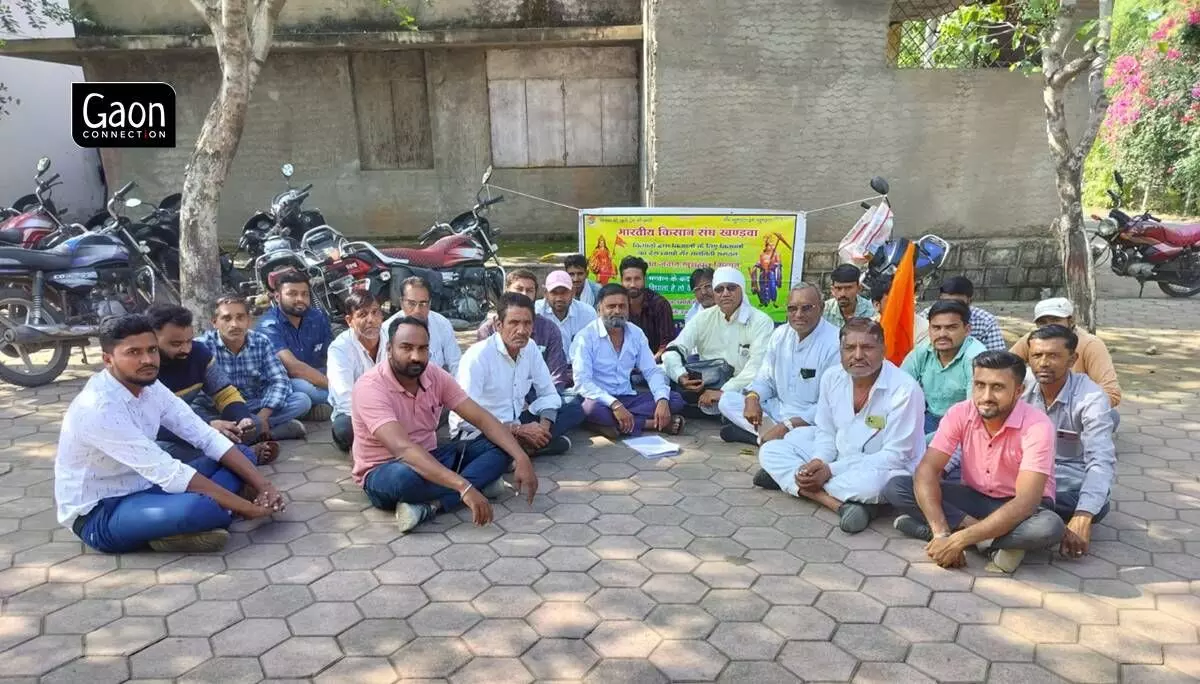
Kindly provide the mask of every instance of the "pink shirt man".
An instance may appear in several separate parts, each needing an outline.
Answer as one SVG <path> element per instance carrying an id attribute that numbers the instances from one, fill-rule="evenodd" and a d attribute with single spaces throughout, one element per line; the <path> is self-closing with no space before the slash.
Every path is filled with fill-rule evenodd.
<path id="1" fill-rule="evenodd" d="M 404 389 L 396 379 L 388 362 L 375 365 L 355 382 L 351 400 L 354 435 L 352 476 L 361 487 L 367 474 L 375 467 L 395 459 L 374 434 L 375 430 L 390 422 L 397 422 L 406 430 L 410 440 L 428 451 L 438 448 L 436 432 L 443 408 L 454 410 L 468 397 L 450 374 L 435 364 L 428 365 L 420 379 L 421 388 L 415 396 Z"/>
<path id="2" fill-rule="evenodd" d="M 1048 417 L 1024 401 L 1019 401 L 999 432 L 993 436 L 989 434 L 973 402 L 969 399 L 952 406 L 943 418 L 929 447 L 947 454 L 953 454 L 957 447 L 962 446 L 961 474 L 963 483 L 981 493 L 994 498 L 1009 498 L 1015 496 L 1015 484 L 1019 470 L 1030 471 L 1047 475 L 1043 496 L 1053 499 L 1055 495 L 1055 427 Z"/>

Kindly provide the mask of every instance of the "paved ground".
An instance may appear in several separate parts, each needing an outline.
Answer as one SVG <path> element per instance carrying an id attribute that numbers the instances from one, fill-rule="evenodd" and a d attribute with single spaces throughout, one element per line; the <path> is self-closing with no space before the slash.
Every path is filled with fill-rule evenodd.
<path id="1" fill-rule="evenodd" d="M 791 681 L 1182 682 L 1200 680 L 1200 450 L 1196 398 L 1200 390 L 1200 301 L 1155 300 L 1105 302 L 1101 309 L 1125 388 L 1114 512 L 1097 528 L 1093 555 L 1079 562 L 1032 554 L 1014 577 L 989 575 L 975 556 L 968 571 L 943 571 L 926 562 L 919 543 L 899 538 L 884 519 L 852 538 L 834 529 L 832 515 L 791 498 L 751 488 L 754 456 L 719 441 L 714 430 L 691 431 L 678 458 L 651 462 L 597 437 L 564 457 L 537 462 L 543 487 L 533 507 L 510 500 L 499 508 L 496 524 L 480 530 L 450 514 L 415 534 L 399 537 L 387 514 L 370 509 L 324 429 L 287 451 L 271 475 L 293 502 L 272 524 L 237 524 L 230 549 L 219 555 L 138 554 L 116 557 L 91 553 L 54 521 L 52 465 L 59 419 L 88 369 L 73 368 L 71 378 L 37 391 L 0 389 L 0 677 L 87 682 L 154 680 L 234 682 L 276 679 L 386 683 L 401 678 L 468 682 L 713 680 L 762 683 Z M 1030 303 L 996 305 L 993 310 L 1027 316 Z M 1016 318 L 1006 318 L 1010 333 L 1025 329 Z"/>

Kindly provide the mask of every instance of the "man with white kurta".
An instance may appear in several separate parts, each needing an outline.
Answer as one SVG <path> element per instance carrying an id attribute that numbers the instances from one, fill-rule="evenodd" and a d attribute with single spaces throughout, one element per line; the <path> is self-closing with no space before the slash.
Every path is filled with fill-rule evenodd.
<path id="1" fill-rule="evenodd" d="M 381 329 L 380 342 L 386 350 L 389 346 L 389 332 L 394 321 L 407 317 L 415 317 L 426 322 L 429 335 L 429 363 L 441 367 L 452 375 L 456 374 L 461 355 L 453 326 L 445 316 L 431 309 L 432 297 L 430 285 L 420 276 L 411 276 L 398 284 L 401 292 L 401 309 L 383 322 Z"/>
<path id="2" fill-rule="evenodd" d="M 791 431 L 811 426 L 814 420 L 821 378 L 826 370 L 840 364 L 838 329 L 822 318 L 822 294 L 815 285 L 803 283 L 792 288 L 788 296 L 787 309 L 788 325 L 777 328 L 769 339 L 764 357 L 754 380 L 744 393 L 725 392 L 718 403 L 722 415 L 732 423 L 721 429 L 721 438 L 728 442 L 740 442 L 757 446 L 783 437 Z M 764 470 L 755 481 L 772 482 Z"/>
<path id="3" fill-rule="evenodd" d="M 745 279 L 739 270 L 724 265 L 715 271 L 712 282 L 717 304 L 698 313 L 684 327 L 662 356 L 665 373 L 682 388 L 684 400 L 698 406 L 703 413 L 714 416 L 719 415 L 718 404 L 724 394 L 740 394 L 756 377 L 775 324 L 767 314 L 752 307 L 745 295 Z M 703 380 L 693 376 L 685 366 L 687 358 L 696 355 L 701 361 L 720 359 L 732 366 L 733 376 L 719 387 L 705 387 Z"/>
<path id="4" fill-rule="evenodd" d="M 576 400 L 564 404 L 556 388 L 548 367 L 532 337 L 535 314 L 533 301 L 521 293 L 505 292 L 497 305 L 497 331 L 484 340 L 473 344 L 462 357 L 456 380 L 465 392 L 510 430 L 524 450 L 531 455 L 549 455 L 565 453 L 572 444 L 564 433 L 583 422 L 583 411 Z M 471 439 L 479 436 L 479 429 L 455 413 L 450 413 L 450 435 Z M 525 408 L 532 387 L 533 400 Z"/>
<path id="5" fill-rule="evenodd" d="M 364 291 L 355 291 L 346 298 L 345 303 L 347 329 L 338 335 L 328 348 L 328 401 L 332 409 L 332 434 L 335 445 L 344 452 L 350 453 L 354 436 L 351 413 L 351 397 L 354 384 L 363 374 L 387 358 L 387 346 L 381 343 L 382 310 L 374 296 Z"/>
<path id="6" fill-rule="evenodd" d="M 759 456 L 761 465 L 785 492 L 811 500 L 838 513 L 840 527 L 845 533 L 858 533 L 868 526 L 887 480 L 896 475 L 911 475 L 925 449 L 923 428 L 924 397 L 918 383 L 884 358 L 883 328 L 869 319 L 853 317 L 844 324 L 840 332 L 841 367 L 828 370 L 821 378 L 814 430 L 794 431 L 761 447 Z"/>

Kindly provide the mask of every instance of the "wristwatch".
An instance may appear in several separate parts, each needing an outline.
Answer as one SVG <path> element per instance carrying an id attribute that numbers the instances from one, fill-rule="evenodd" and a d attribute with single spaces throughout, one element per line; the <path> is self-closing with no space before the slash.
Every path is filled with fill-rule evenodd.
<path id="1" fill-rule="evenodd" d="M 950 537 L 952 533 L 948 532 L 944 532 L 942 533 L 934 534 L 933 536 L 935 539 L 946 538 Z"/>
<path id="2" fill-rule="evenodd" d="M 789 432 L 795 429 L 795 426 L 792 419 L 789 418 L 782 422 L 785 427 L 786 427 Z"/>

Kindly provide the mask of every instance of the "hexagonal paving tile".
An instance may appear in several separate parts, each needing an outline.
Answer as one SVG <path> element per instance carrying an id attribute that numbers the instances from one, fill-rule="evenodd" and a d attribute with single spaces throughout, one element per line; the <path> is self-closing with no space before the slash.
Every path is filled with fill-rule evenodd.
<path id="1" fill-rule="evenodd" d="M 407 618 L 424 606 L 430 601 L 423 591 L 419 587 L 386 585 L 378 587 L 357 599 L 355 603 L 366 618 Z"/>
<path id="2" fill-rule="evenodd" d="M 236 601 L 198 601 L 167 617 L 168 633 L 173 636 L 210 636 L 241 620 L 242 613 Z"/>
<path id="3" fill-rule="evenodd" d="M 878 623 L 883 617 L 885 610 L 885 606 L 869 596 L 856 592 L 849 592 L 827 591 L 822 594 L 815 604 L 815 607 L 828 614 L 840 623 Z"/>
<path id="4" fill-rule="evenodd" d="M 287 623 L 292 633 L 298 636 L 333 636 L 341 633 L 363 619 L 360 612 L 353 603 L 337 602 L 321 602 L 312 604 L 287 618 Z"/>
<path id="5" fill-rule="evenodd" d="M 987 670 L 987 661 L 956 644 L 936 643 L 919 643 L 913 645 L 908 655 L 906 662 L 921 671 L 939 680 L 960 681 L 977 681 L 982 680 Z"/>
<path id="6" fill-rule="evenodd" d="M 511 619 L 488 619 L 479 623 L 463 635 L 462 639 L 476 656 L 491 657 L 514 657 L 522 654 L 540 638 L 524 621 Z"/>
<path id="7" fill-rule="evenodd" d="M 833 644 L 815 641 L 799 641 L 787 644 L 780 655 L 779 660 L 786 668 L 804 680 L 843 681 L 848 680 L 857 662 L 850 656 Z"/>
<path id="8" fill-rule="evenodd" d="M 584 638 L 600 621 L 600 617 L 586 605 L 572 602 L 547 602 L 542 604 L 525 619 L 542 637 L 565 638 Z"/>
<path id="9" fill-rule="evenodd" d="M 774 660 L 785 641 L 771 630 L 761 624 L 753 623 L 730 623 L 719 624 L 709 637 L 707 641 L 731 659 L 744 660 Z"/>
<path id="10" fill-rule="evenodd" d="M 312 677 L 343 656 L 336 642 L 330 637 L 315 637 L 291 637 L 265 653 L 261 658 L 262 667 L 267 677 L 281 678 L 290 677 Z"/>
<path id="11" fill-rule="evenodd" d="M 90 656 L 129 656 L 167 636 L 164 622 L 161 618 L 141 617 L 124 617 L 91 632 L 84 637 L 85 653 Z"/>
<path id="12" fill-rule="evenodd" d="M 661 637 L 653 630 L 637 621 L 606 621 L 599 624 L 588 636 L 586 642 L 603 658 L 644 658 L 649 656 L 661 641 Z"/>
<path id="13" fill-rule="evenodd" d="M 582 640 L 547 638 L 543 638 L 522 656 L 521 660 L 534 677 L 542 679 L 581 679 L 599 658 Z"/>
<path id="14" fill-rule="evenodd" d="M 136 678 L 171 678 L 180 676 L 210 658 L 212 654 L 208 641 L 202 638 L 186 638 L 168 637 L 133 655 L 130 660 L 132 676 Z"/>
<path id="15" fill-rule="evenodd" d="M 18 676 L 37 676 L 48 672 L 82 655 L 83 651 L 80 637 L 76 635 L 54 635 L 52 636 L 40 636 L 25 642 L 7 651 L 0 657 L 5 675 Z"/>
<path id="16" fill-rule="evenodd" d="M 447 602 L 445 603 L 432 603 L 419 610 L 408 619 L 409 625 L 418 636 L 460 636 L 483 618 L 478 613 L 468 602 Z"/>
<path id="17" fill-rule="evenodd" d="M 494 586 L 472 600 L 472 604 L 484 617 L 505 618 L 517 618 L 524 617 L 542 603 L 542 598 L 530 588 L 522 586 Z"/>
<path id="18" fill-rule="evenodd" d="M 727 662 L 727 658 L 709 644 L 701 641 L 681 640 L 663 641 L 650 657 L 651 662 L 666 674 L 671 680 L 707 680 L 715 678 Z"/>

